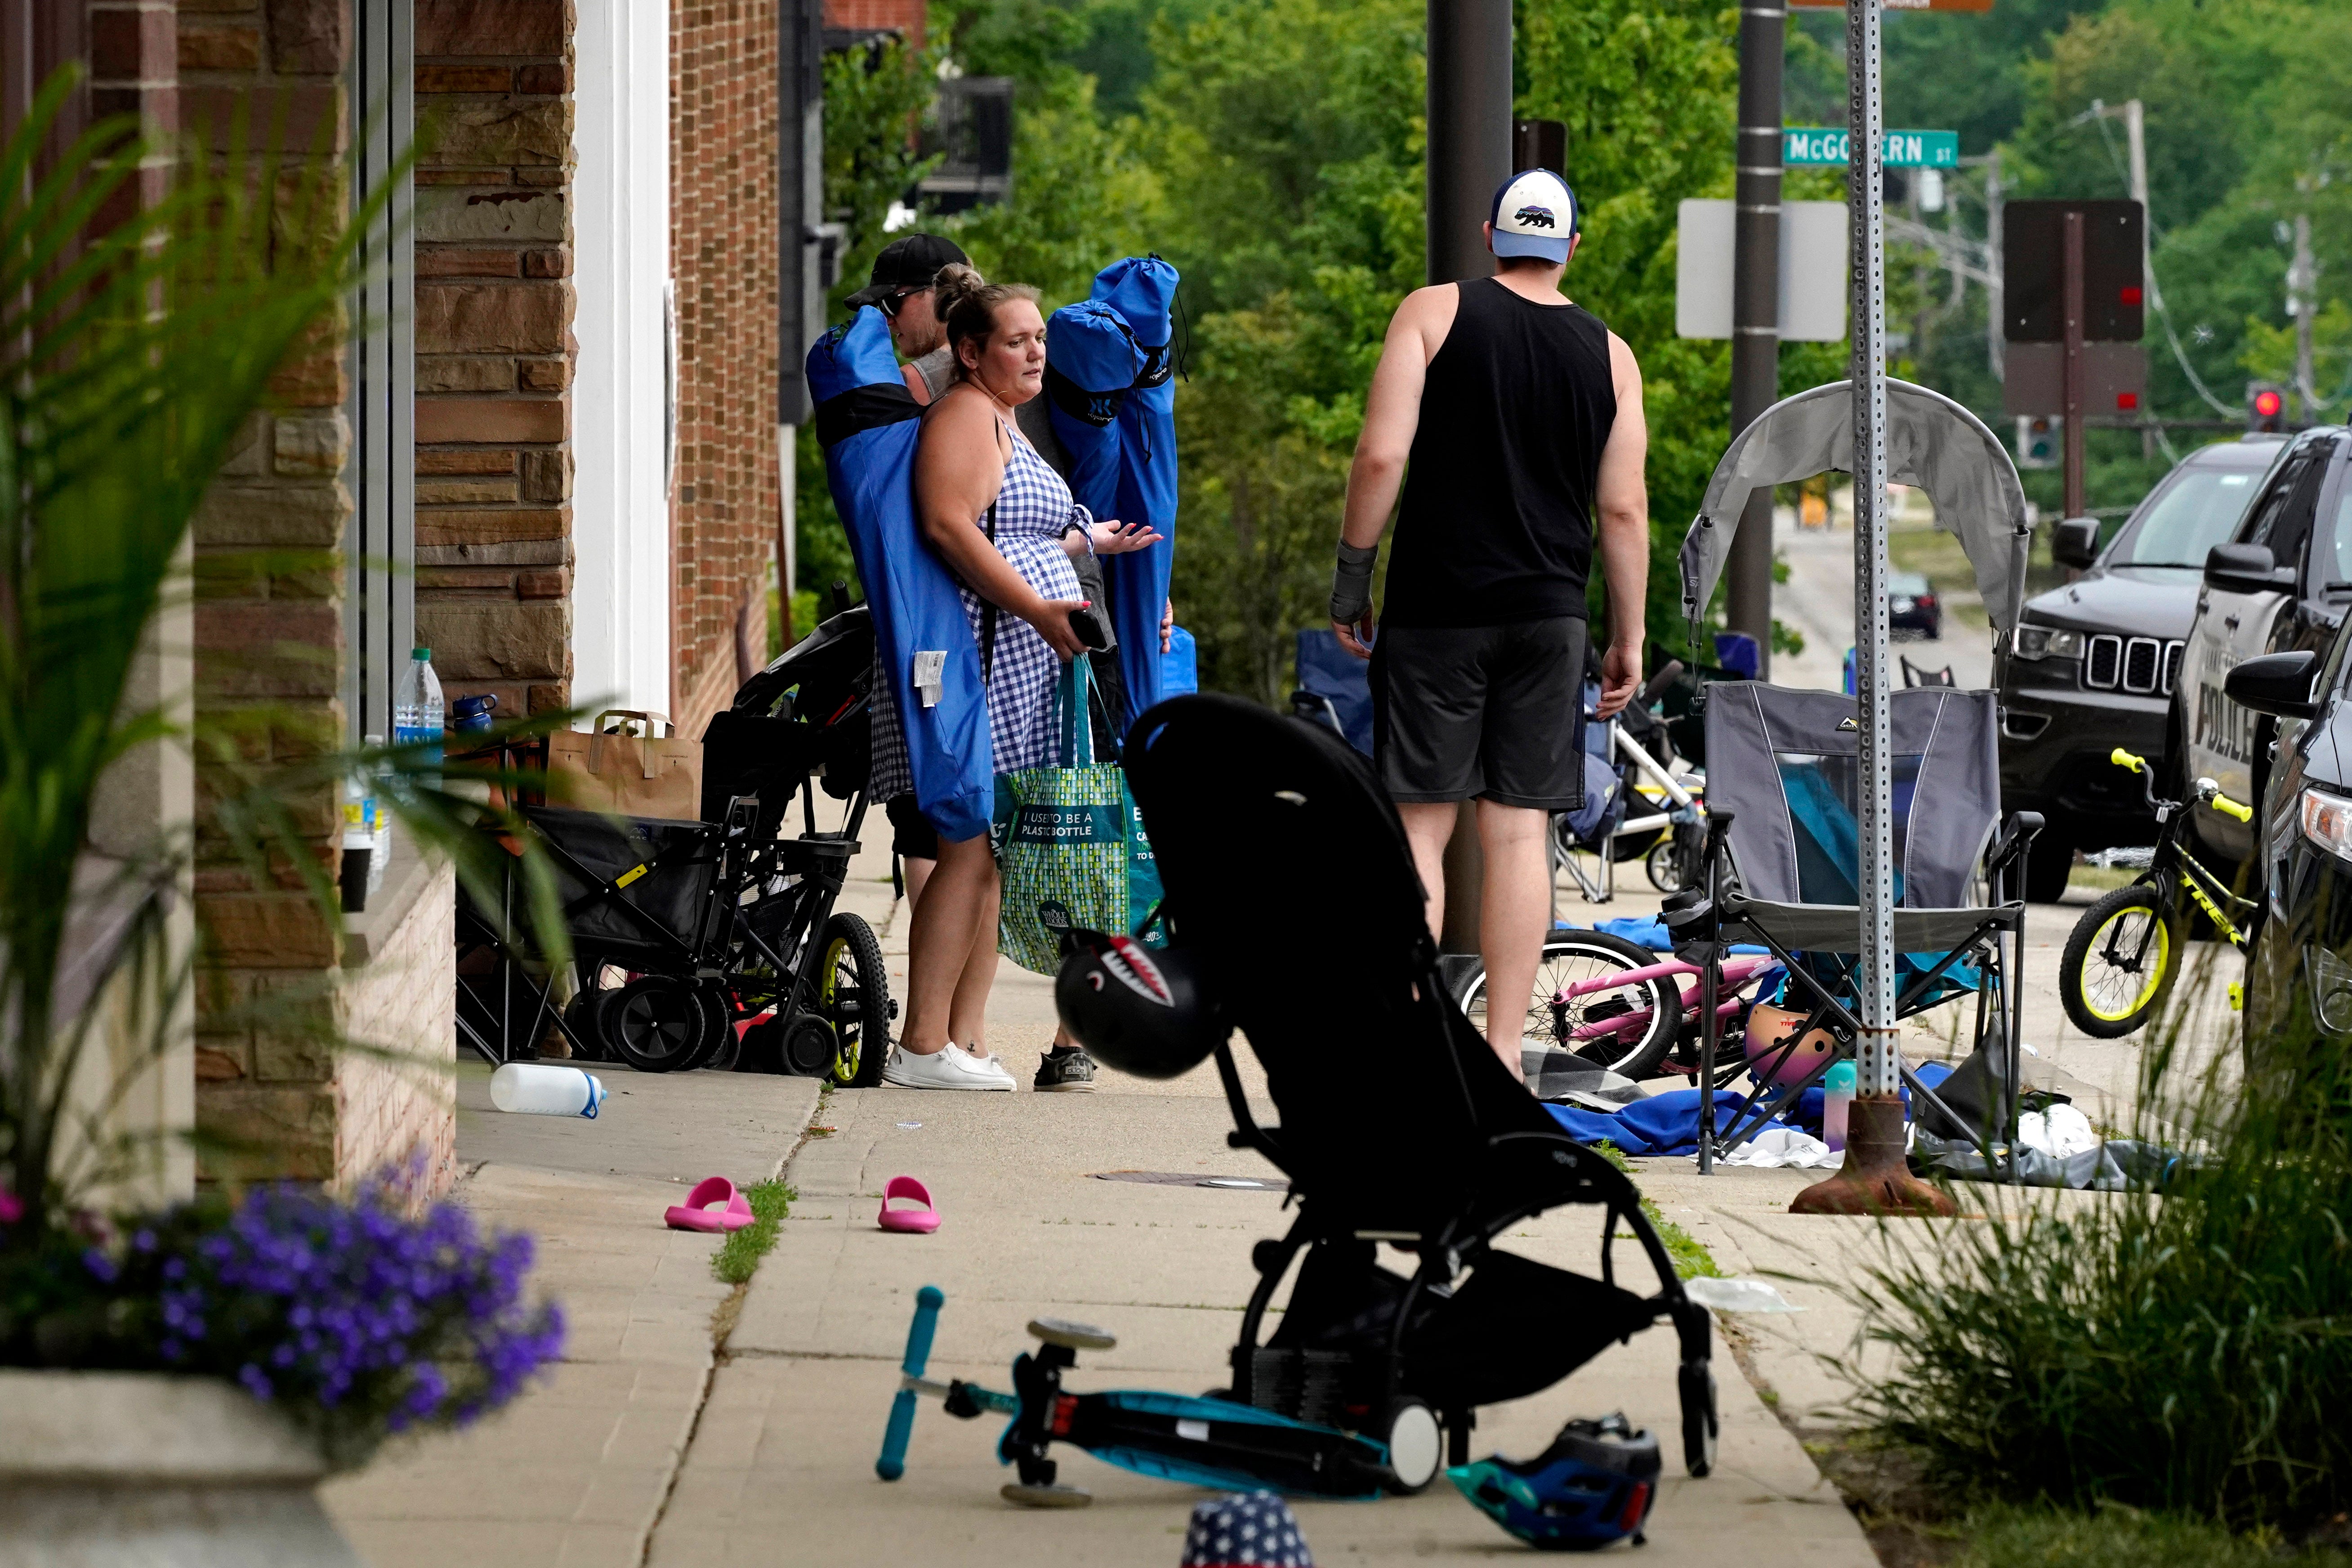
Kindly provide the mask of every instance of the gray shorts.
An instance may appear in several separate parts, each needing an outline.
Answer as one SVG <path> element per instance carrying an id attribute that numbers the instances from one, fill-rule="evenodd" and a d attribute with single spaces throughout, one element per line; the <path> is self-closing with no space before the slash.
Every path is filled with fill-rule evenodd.
<path id="1" fill-rule="evenodd" d="M 1574 616 L 1484 627 L 1381 627 L 1374 647 L 1370 680 L 1374 706 L 1375 764 L 1384 785 L 1399 804 L 1445 803 L 1480 797 L 1508 805 L 1555 811 L 1572 810 L 1583 801 L 1583 769 L 1578 737 L 1589 631 L 1585 618 Z"/>

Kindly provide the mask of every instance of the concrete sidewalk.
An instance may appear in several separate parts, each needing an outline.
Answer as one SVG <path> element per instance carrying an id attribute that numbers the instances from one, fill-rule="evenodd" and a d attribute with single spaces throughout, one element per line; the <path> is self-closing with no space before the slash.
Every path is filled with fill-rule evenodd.
<path id="1" fill-rule="evenodd" d="M 569 1327 L 564 1359 L 547 1382 L 472 1431 L 392 1444 L 368 1470 L 323 1489 L 328 1510 L 373 1568 L 635 1568 L 640 1562 L 707 1394 L 715 1357 L 713 1316 L 732 1290 L 711 1272 L 719 1237 L 667 1230 L 661 1213 L 705 1174 L 726 1174 L 741 1185 L 773 1176 L 799 1139 L 820 1097 L 816 1080 L 733 1074 L 638 1075 L 609 1063 L 593 1065 L 611 1092 L 595 1121 L 501 1115 L 489 1108 L 486 1066 L 460 1066 L 458 1152 L 467 1173 L 456 1195 L 490 1228 L 528 1231 L 538 1239 L 534 1287 L 562 1303 Z"/>
<path id="2" fill-rule="evenodd" d="M 872 1470 L 917 1289 L 935 1283 L 948 1293 L 932 1367 L 1001 1387 L 1032 1315 L 1068 1316 L 1111 1329 L 1118 1348 L 1081 1357 L 1074 1388 L 1137 1386 L 1195 1392 L 1219 1386 L 1251 1283 L 1250 1245 L 1285 1227 L 1278 1191 L 1202 1187 L 1181 1178 L 1276 1176 L 1255 1156 L 1227 1149 L 1228 1113 L 1212 1068 L 1164 1084 L 1106 1075 L 1095 1095 L 1032 1095 L 1025 1081 L 1054 1026 L 1049 984 L 1005 964 L 998 973 L 989 1040 L 1024 1084 L 1010 1097 L 870 1089 L 820 1096 L 815 1082 L 729 1073 L 647 1078 L 601 1067 L 614 1096 L 594 1123 L 489 1113 L 485 1071 L 461 1078 L 461 1198 L 492 1223 L 540 1237 L 540 1284 L 564 1302 L 573 1328 L 566 1361 L 549 1383 L 474 1433 L 418 1442 L 328 1489 L 330 1510 L 375 1568 L 875 1563 L 905 1561 L 1173 1564 L 1196 1491 L 1136 1477 L 1064 1450 L 1063 1478 L 1096 1495 L 1089 1510 L 1040 1513 L 1002 1502 L 994 1418 L 963 1424 L 928 1405 L 919 1414 L 905 1480 L 885 1485 Z M 1860 1530 L 1785 1425 L 1836 1425 L 1861 1318 L 1850 1293 L 1886 1247 L 1934 1247 L 1936 1227 L 1789 1216 L 1786 1204 L 1811 1173 L 1733 1168 L 1701 1181 L 1687 1160 L 1643 1161 L 1636 1183 L 1732 1274 L 1772 1276 L 1803 1313 L 1732 1321 L 1758 1392 L 1720 1338 L 1717 1365 L 1725 1427 L 1720 1468 L 1703 1481 L 1681 1473 L 1671 1331 L 1639 1334 L 1537 1397 L 1481 1412 L 1477 1454 L 1539 1452 L 1566 1418 L 1620 1410 L 1664 1436 L 1668 1470 L 1643 1561 L 1865 1568 L 1874 1561 Z M 1416 1499 L 1298 1507 L 1307 1541 L 1324 1562 L 1466 1561 L 1523 1551 L 1442 1483 Z M 665 1231 L 658 1215 L 694 1179 L 717 1172 L 747 1184 L 781 1167 L 800 1194 L 780 1241 L 730 1314 L 709 1265 L 716 1239 Z M 2127 1099 L 2136 1047 L 2039 1032 L 2055 1015 L 2055 948 L 2076 910 L 2036 908 L 2028 964 L 2029 1037 L 2051 1042 L 2027 1076 L 2096 1101 Z M 881 932 L 895 994 L 904 994 L 904 940 L 879 849 L 868 849 L 843 901 Z M 1563 1210 L 1516 1229 L 1507 1245 L 1545 1262 L 1591 1269 L 1598 1247 L 1589 1215 Z M 872 1222 L 885 1181 L 904 1173 L 926 1182 L 946 1219 L 930 1237 L 882 1234 Z M 1609 908 L 1561 905 L 1577 921 L 1655 907 L 1630 889 Z M 1244 1083 L 1263 1106 L 1264 1079 L 1243 1048 Z M 1918 1057 L 1944 1055 L 1924 1028 L 1911 1037 Z M 1104 1179 L 1139 1171 L 1170 1181 Z"/>

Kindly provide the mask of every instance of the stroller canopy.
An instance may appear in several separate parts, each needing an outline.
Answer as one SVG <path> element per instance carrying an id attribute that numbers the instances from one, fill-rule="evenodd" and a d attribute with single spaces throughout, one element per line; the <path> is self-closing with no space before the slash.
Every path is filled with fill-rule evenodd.
<path id="1" fill-rule="evenodd" d="M 1990 429 L 1963 405 L 1930 389 L 1890 378 L 1885 384 L 1889 481 L 1925 489 L 1934 505 L 1937 525 L 1958 536 L 1973 569 L 1989 618 L 2000 633 L 2012 629 L 2021 605 L 2031 531 L 2021 484 L 2008 453 Z M 1734 438 L 1716 469 L 1680 554 L 1685 614 L 1696 623 L 1712 596 L 1748 499 L 1756 489 L 1853 468 L 1852 382 L 1839 381 L 1786 398 L 1767 410 Z"/>

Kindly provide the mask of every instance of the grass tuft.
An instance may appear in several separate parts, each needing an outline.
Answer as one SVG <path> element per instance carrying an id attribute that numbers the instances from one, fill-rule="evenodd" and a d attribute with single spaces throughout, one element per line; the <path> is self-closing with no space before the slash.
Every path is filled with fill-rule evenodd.
<path id="1" fill-rule="evenodd" d="M 1640 1199 L 1641 1211 L 1658 1234 L 1680 1279 L 1697 1277 L 1722 1278 L 1721 1272 L 1706 1246 L 1676 1223 L 1666 1217 L 1647 1196 Z M 1591 1147 L 1618 1170 L 1630 1175 L 1636 1172 L 1623 1152 L 1604 1139 Z"/>
<path id="2" fill-rule="evenodd" d="M 1969 1542 L 1953 1568 L 2340 1568 L 2346 1555 L 2334 1550 L 2285 1552 L 2273 1540 L 2236 1535 L 2212 1521 L 2147 1513 L 2117 1506 L 2084 1513 L 1994 1505 L 1970 1511 L 1960 1530 Z"/>
<path id="3" fill-rule="evenodd" d="M 729 1235 L 714 1259 L 714 1273 L 723 1282 L 739 1286 L 749 1281 L 762 1258 L 773 1248 L 791 1202 L 797 1196 L 793 1189 L 781 1180 L 760 1183 L 743 1190 L 755 1217 L 754 1223 Z"/>

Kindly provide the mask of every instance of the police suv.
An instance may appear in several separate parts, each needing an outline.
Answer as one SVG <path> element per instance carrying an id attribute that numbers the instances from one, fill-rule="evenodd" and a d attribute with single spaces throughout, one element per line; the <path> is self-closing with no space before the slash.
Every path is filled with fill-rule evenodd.
<path id="1" fill-rule="evenodd" d="M 2168 752 L 2173 799 L 2190 799 L 2193 780 L 2210 777 L 2230 796 L 2245 802 L 2263 799 L 2279 721 L 2233 701 L 2225 691 L 2226 676 L 2240 662 L 2269 653 L 2310 649 L 2325 657 L 2352 603 L 2352 430 L 2330 426 L 2305 431 L 2282 447 L 2229 542 L 2211 547 L 2174 696 Z M 2194 808 L 2193 829 L 2204 847 L 2228 864 L 2252 860 L 2261 829 L 2201 805 Z"/>

